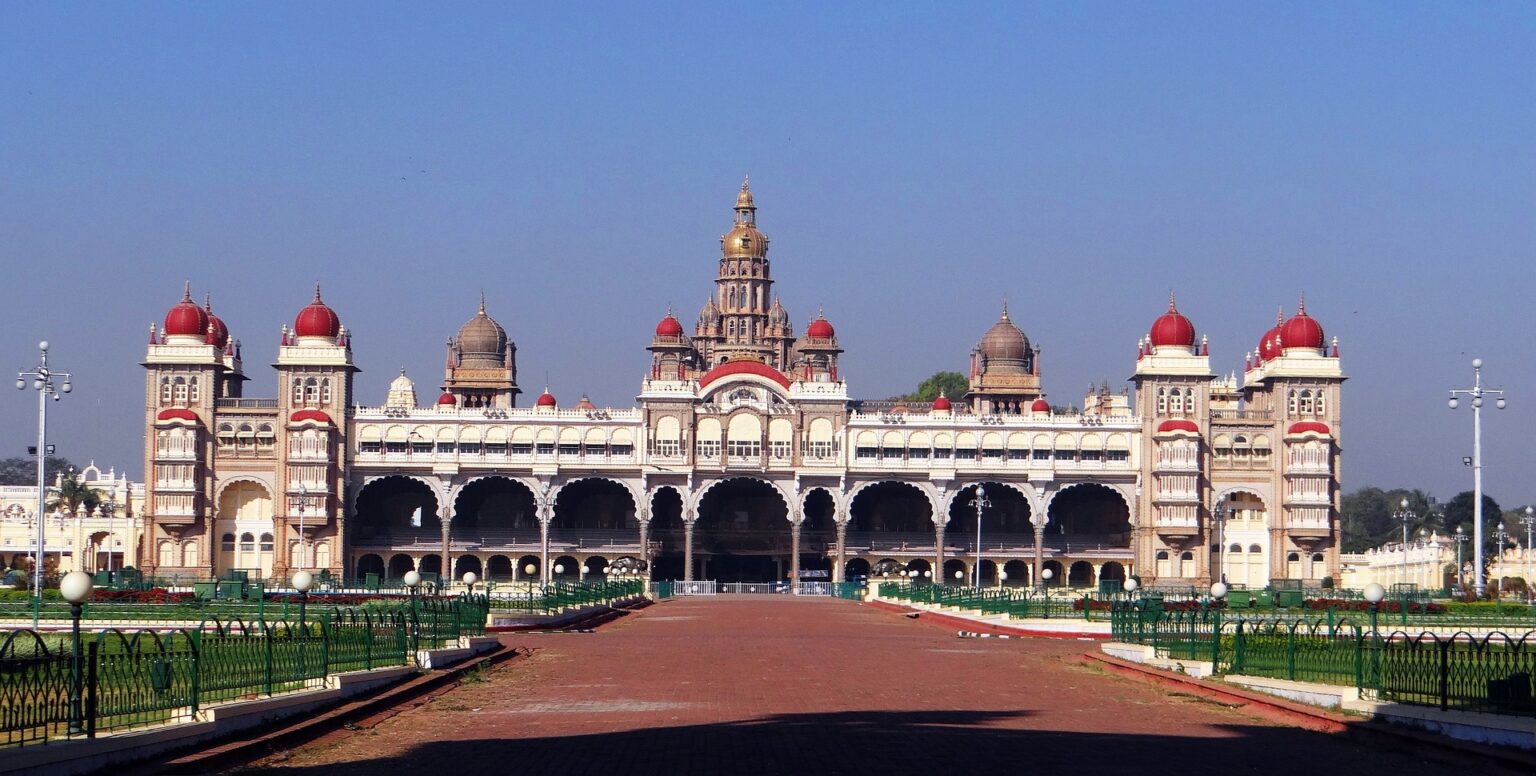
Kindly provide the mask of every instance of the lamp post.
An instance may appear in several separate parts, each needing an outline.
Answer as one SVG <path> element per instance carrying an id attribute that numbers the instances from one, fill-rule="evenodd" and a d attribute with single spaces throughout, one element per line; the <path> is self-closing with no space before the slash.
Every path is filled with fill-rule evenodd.
<path id="1" fill-rule="evenodd" d="M 1041 571 L 1042 586 L 1045 599 L 1043 614 L 1043 619 L 1049 619 L 1050 615 L 1050 581 L 1054 575 L 1054 570 L 1047 568 Z"/>
<path id="2" fill-rule="evenodd" d="M 1380 639 L 1378 625 L 1379 605 L 1385 596 L 1385 590 L 1380 584 L 1372 582 L 1364 588 L 1363 597 L 1367 601 L 1370 618 L 1372 641 L 1372 671 L 1369 680 L 1370 686 L 1379 686 L 1377 680 L 1379 673 Z"/>
<path id="3" fill-rule="evenodd" d="M 984 508 L 992 505 L 985 495 L 984 484 L 978 484 L 976 494 L 968 503 L 975 508 L 977 521 L 976 540 L 976 564 L 974 572 L 974 587 L 979 589 L 981 585 L 982 541 L 982 518 Z"/>
<path id="4" fill-rule="evenodd" d="M 1400 565 L 1400 582 L 1408 582 L 1408 573 L 1407 569 L 1408 559 L 1408 531 L 1409 522 L 1413 516 L 1412 512 L 1408 509 L 1409 505 L 1408 499 L 1404 497 L 1400 501 L 1398 510 L 1393 513 L 1393 517 L 1401 523 L 1402 534 L 1401 549 L 1402 557 Z"/>
<path id="5" fill-rule="evenodd" d="M 1494 533 L 1494 537 L 1496 541 L 1497 554 L 1494 559 L 1498 563 L 1501 576 L 1507 576 L 1503 567 L 1503 563 L 1507 541 L 1510 535 L 1504 523 L 1500 522 L 1497 529 Z M 1502 593 L 1502 585 L 1500 589 Z"/>
<path id="6" fill-rule="evenodd" d="M 45 458 L 48 450 L 46 442 L 47 412 L 47 401 L 50 397 L 55 401 L 61 400 L 62 395 L 72 391 L 71 374 L 52 370 L 48 364 L 49 342 L 43 341 L 39 343 L 40 363 L 31 370 L 18 372 L 16 387 L 22 391 L 30 384 L 38 393 L 38 432 L 36 449 L 37 517 L 36 555 L 33 571 L 33 596 L 36 601 L 41 601 L 41 585 L 44 563 L 44 529 L 46 504 Z M 62 378 L 62 384 L 55 388 L 53 380 L 56 376 Z M 34 627 L 36 627 L 36 614 L 34 614 Z"/>
<path id="7" fill-rule="evenodd" d="M 298 501 L 297 508 L 299 520 L 299 535 L 298 539 L 299 563 L 300 568 L 306 568 L 308 564 L 305 549 L 305 503 L 307 499 L 307 487 L 301 482 L 298 492 Z"/>
<path id="8" fill-rule="evenodd" d="M 80 622 L 84 603 L 91 597 L 93 584 L 90 574 L 77 570 L 71 572 L 61 581 L 60 588 L 61 595 L 71 604 L 72 634 L 71 682 L 70 688 L 68 729 L 71 734 L 79 734 L 83 729 L 82 698 L 82 649 L 80 631 Z"/>
<path id="9" fill-rule="evenodd" d="M 1226 582 L 1225 572 L 1229 558 L 1227 544 L 1225 540 L 1225 525 L 1233 510 L 1228 504 L 1227 496 L 1223 495 L 1219 500 L 1212 512 L 1218 529 L 1218 555 L 1220 559 L 1219 575 L 1215 575 L 1218 581 Z"/>
<path id="10" fill-rule="evenodd" d="M 1483 539 L 1483 519 L 1481 457 L 1481 429 L 1480 412 L 1486 395 L 1497 396 L 1495 406 L 1502 410 L 1506 405 L 1502 390 L 1484 388 L 1481 383 L 1482 358 L 1474 358 L 1472 364 L 1474 371 L 1474 385 L 1468 389 L 1451 389 L 1448 405 L 1453 410 L 1459 406 L 1459 394 L 1470 395 L 1474 422 L 1472 463 L 1474 483 L 1474 530 L 1473 534 L 1474 552 L 1474 591 L 1480 599 L 1486 592 Z"/>
<path id="11" fill-rule="evenodd" d="M 291 582 L 293 587 L 299 595 L 299 615 L 301 630 L 305 629 L 306 623 L 306 611 L 308 595 L 314 584 L 314 577 L 310 572 L 302 570 L 293 574 Z"/>
<path id="12" fill-rule="evenodd" d="M 412 634 L 412 653 L 415 657 L 419 651 L 419 631 L 420 627 L 417 602 L 418 590 L 422 580 L 421 574 L 413 568 L 404 574 L 403 581 L 410 593 Z M 415 658 L 419 661 L 419 657 Z"/>
<path id="13" fill-rule="evenodd" d="M 462 578 L 463 583 L 465 584 L 469 595 L 473 597 L 474 587 L 478 580 L 478 576 L 473 572 L 465 572 Z"/>
<path id="14" fill-rule="evenodd" d="M 1522 574 L 1529 580 L 1531 576 L 1529 569 L 1531 554 L 1532 535 L 1533 527 L 1536 527 L 1536 509 L 1531 506 L 1526 506 L 1520 521 L 1526 528 L 1526 541 L 1523 552 Z"/>
<path id="15" fill-rule="evenodd" d="M 114 498 L 108 500 L 108 502 L 102 506 L 107 512 L 109 524 L 109 530 L 107 540 L 107 561 L 108 581 L 112 582 L 115 533 L 115 515 L 118 505 Z"/>
<path id="16" fill-rule="evenodd" d="M 1228 592 L 1228 586 L 1222 582 L 1215 582 L 1209 587 L 1210 599 L 1208 605 L 1208 609 L 1213 627 L 1211 647 L 1211 661 L 1214 669 L 1219 662 L 1220 650 L 1221 619 L 1220 614 L 1221 604 Z"/>
<path id="17" fill-rule="evenodd" d="M 1136 578 L 1130 577 L 1123 583 L 1123 590 L 1128 596 L 1133 593 L 1139 588 L 1139 584 Z"/>
<path id="18" fill-rule="evenodd" d="M 1461 525 L 1457 525 L 1453 539 L 1456 545 L 1457 553 L 1456 569 L 1457 573 L 1457 583 L 1459 588 L 1463 588 L 1465 584 L 1463 567 L 1462 562 L 1462 547 L 1469 539 Z"/>

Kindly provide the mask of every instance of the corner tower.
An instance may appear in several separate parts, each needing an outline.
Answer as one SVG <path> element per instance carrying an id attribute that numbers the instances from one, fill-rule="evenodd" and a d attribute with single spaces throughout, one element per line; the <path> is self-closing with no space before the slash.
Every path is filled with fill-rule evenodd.
<path id="1" fill-rule="evenodd" d="M 477 408 L 510 408 L 515 406 L 516 397 L 521 391 L 516 382 L 515 347 L 503 327 L 487 314 L 482 293 L 478 313 L 461 327 L 456 337 L 449 341 L 443 391 L 455 398 L 457 406 Z"/>

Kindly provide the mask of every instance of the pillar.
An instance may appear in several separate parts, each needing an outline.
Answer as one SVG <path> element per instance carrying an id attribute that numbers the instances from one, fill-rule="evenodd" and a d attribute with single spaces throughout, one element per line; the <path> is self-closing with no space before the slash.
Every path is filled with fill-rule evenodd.
<path id="1" fill-rule="evenodd" d="M 838 521 L 836 525 L 836 544 L 832 577 L 833 581 L 840 583 L 845 581 L 846 553 L 846 544 L 847 526 L 846 521 Z"/>
<path id="2" fill-rule="evenodd" d="M 441 582 L 445 583 L 452 578 L 452 568 L 450 555 L 451 549 L 451 540 L 450 535 L 451 527 L 451 519 L 446 515 L 440 513 L 441 535 L 441 559 L 442 565 Z M 446 512 L 447 508 L 439 511 Z"/>
<path id="3" fill-rule="evenodd" d="M 1034 524 L 1034 563 L 1031 575 L 1031 584 L 1039 584 L 1043 567 L 1043 538 L 1045 527 L 1044 522 Z"/>
<path id="4" fill-rule="evenodd" d="M 693 544 L 694 522 L 690 520 L 685 520 L 684 525 L 684 562 L 685 566 L 684 573 L 684 581 L 692 581 L 694 577 L 693 572 Z"/>
<path id="5" fill-rule="evenodd" d="M 801 522 L 795 522 L 791 524 L 791 547 L 790 578 L 791 584 L 798 584 L 800 580 L 800 566 L 801 562 L 800 551 Z"/>
<path id="6" fill-rule="evenodd" d="M 937 583 L 942 581 L 945 558 L 945 526 L 943 522 L 935 521 L 935 557 L 932 580 Z"/>
<path id="7" fill-rule="evenodd" d="M 549 556 L 549 518 L 540 520 L 541 542 L 541 561 L 539 570 L 541 583 L 547 585 L 551 580 L 551 576 Z"/>
<path id="8" fill-rule="evenodd" d="M 639 559 L 645 563 L 645 578 L 648 583 L 651 579 L 651 572 L 649 564 L 650 559 L 648 539 L 648 519 L 639 520 L 639 534 L 640 548 Z"/>

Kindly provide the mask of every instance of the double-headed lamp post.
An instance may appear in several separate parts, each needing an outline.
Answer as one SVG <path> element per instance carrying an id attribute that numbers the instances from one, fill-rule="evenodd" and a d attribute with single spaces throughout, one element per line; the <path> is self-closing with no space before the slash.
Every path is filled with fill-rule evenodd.
<path id="1" fill-rule="evenodd" d="M 970 501 L 970 505 L 975 508 L 977 521 L 976 540 L 976 563 L 974 571 L 974 585 L 978 590 L 981 586 L 982 540 L 982 518 L 984 508 L 990 507 L 991 503 L 985 494 L 984 485 L 978 484 L 976 494 Z"/>
<path id="2" fill-rule="evenodd" d="M 29 384 L 38 392 L 38 431 L 36 451 L 37 519 L 36 557 L 32 575 L 34 600 L 41 601 L 41 583 L 44 567 L 44 527 L 46 511 L 46 484 L 45 473 L 47 413 L 47 402 L 49 397 L 58 402 L 66 394 L 72 392 L 71 375 L 66 372 L 55 371 L 48 364 L 49 343 L 43 340 L 39 343 L 40 361 L 31 371 L 19 371 L 16 386 L 20 390 L 25 390 Z M 62 378 L 62 383 L 55 388 L 54 381 L 55 377 Z"/>
<path id="3" fill-rule="evenodd" d="M 1494 560 L 1498 563 L 1501 576 L 1507 576 L 1507 570 L 1503 568 L 1506 545 L 1510 535 L 1504 522 L 1500 522 L 1497 529 L 1494 533 L 1494 537 L 1496 541 L 1497 553 Z"/>
<path id="4" fill-rule="evenodd" d="M 1484 562 L 1481 457 L 1481 429 L 1480 412 L 1486 395 L 1497 396 L 1495 405 L 1499 410 L 1506 407 L 1503 390 L 1484 388 L 1481 383 L 1482 358 L 1474 358 L 1472 364 L 1474 371 L 1474 385 L 1468 389 L 1451 389 L 1448 405 L 1453 410 L 1459 406 L 1459 394 L 1470 396 L 1474 422 L 1474 441 L 1472 461 L 1474 484 L 1474 530 L 1473 534 L 1474 554 L 1474 590 L 1479 599 L 1486 594 L 1486 582 Z"/>
<path id="5" fill-rule="evenodd" d="M 298 555 L 300 568 L 307 568 L 307 554 L 305 550 L 305 503 L 307 499 L 307 488 L 302 482 L 299 487 L 297 508 L 299 520 Z"/>

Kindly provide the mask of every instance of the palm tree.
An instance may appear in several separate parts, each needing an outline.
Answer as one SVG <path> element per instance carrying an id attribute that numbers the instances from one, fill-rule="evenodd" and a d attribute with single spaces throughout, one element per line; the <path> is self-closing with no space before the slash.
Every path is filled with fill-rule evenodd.
<path id="1" fill-rule="evenodd" d="M 89 511 L 94 510 L 96 506 L 104 500 L 103 493 L 86 485 L 80 481 L 76 473 L 71 470 L 60 478 L 57 488 L 57 498 L 47 505 L 49 509 L 61 510 L 71 516 L 75 514 L 82 505 Z"/>

